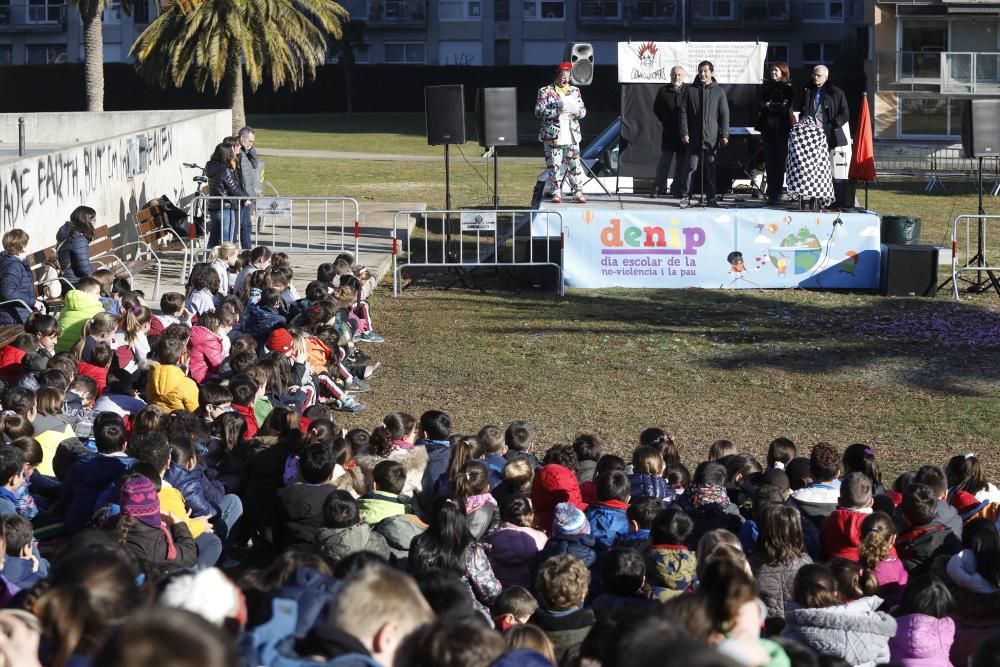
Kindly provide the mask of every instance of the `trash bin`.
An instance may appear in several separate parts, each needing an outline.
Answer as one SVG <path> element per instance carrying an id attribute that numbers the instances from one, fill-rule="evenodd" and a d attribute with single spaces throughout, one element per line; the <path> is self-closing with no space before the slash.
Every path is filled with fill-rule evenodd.
<path id="1" fill-rule="evenodd" d="M 890 216 L 881 217 L 881 243 L 886 245 L 913 244 L 919 243 L 922 220 L 918 218 L 906 216 Z"/>

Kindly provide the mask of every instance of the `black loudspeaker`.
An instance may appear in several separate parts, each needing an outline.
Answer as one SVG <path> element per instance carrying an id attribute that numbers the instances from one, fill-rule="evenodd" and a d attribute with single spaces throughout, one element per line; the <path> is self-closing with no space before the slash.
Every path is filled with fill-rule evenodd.
<path id="1" fill-rule="evenodd" d="M 563 60 L 572 63 L 571 78 L 571 83 L 578 86 L 588 86 L 593 82 L 594 68 L 594 50 L 592 45 L 588 43 L 572 43 L 566 47 Z"/>
<path id="2" fill-rule="evenodd" d="M 1000 154 L 1000 99 L 971 99 L 964 101 L 962 109 L 962 128 L 961 133 L 963 150 L 966 158 L 991 157 Z"/>
<path id="3" fill-rule="evenodd" d="M 476 111 L 477 132 L 480 145 L 485 147 L 492 146 L 518 146 L 516 88 L 510 87 L 501 88 L 481 88 L 477 90 Z"/>
<path id="4" fill-rule="evenodd" d="M 881 258 L 880 293 L 885 296 L 919 296 L 932 297 L 937 294 L 938 248 L 934 246 L 922 245 L 883 245 Z"/>
<path id="5" fill-rule="evenodd" d="M 439 85 L 425 87 L 425 110 L 427 141 L 429 145 L 462 144 L 466 143 L 465 124 L 464 89 L 463 85 Z"/>

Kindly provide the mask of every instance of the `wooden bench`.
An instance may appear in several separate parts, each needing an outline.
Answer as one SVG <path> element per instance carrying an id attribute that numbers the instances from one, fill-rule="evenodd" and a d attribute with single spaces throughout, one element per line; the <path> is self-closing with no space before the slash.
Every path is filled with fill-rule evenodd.
<path id="1" fill-rule="evenodd" d="M 155 266 L 157 272 L 153 298 L 157 300 L 160 281 L 161 264 L 159 259 L 146 242 L 141 239 L 129 242 L 119 236 L 112 235 L 108 226 L 96 228 L 94 240 L 89 244 L 89 259 L 96 268 L 106 268 L 113 271 L 116 277 L 126 276 L 130 282 L 134 282 L 134 275 Z M 59 267 L 56 247 L 52 246 L 37 251 L 27 256 L 26 260 L 33 275 L 37 299 L 41 300 L 50 314 L 57 314 L 63 304 L 63 297 L 47 298 L 43 296 L 46 282 L 45 275 L 47 266 Z M 0 325 L 0 346 L 6 345 L 24 331 L 21 324 L 13 325 Z M 73 287 L 60 278 L 61 291 L 63 295 Z M 19 302 L 27 309 L 26 304 Z"/>
<path id="2" fill-rule="evenodd" d="M 180 274 L 181 283 L 185 281 L 189 269 L 193 267 L 193 255 L 194 239 L 185 239 L 170 226 L 165 209 L 154 199 L 149 202 L 146 207 L 136 212 L 132 217 L 135 226 L 136 238 L 141 242 L 145 243 L 150 253 L 158 258 L 157 254 L 178 253 L 182 254 L 182 266 Z M 158 293 L 158 289 L 160 277 L 158 272 L 155 292 Z"/>

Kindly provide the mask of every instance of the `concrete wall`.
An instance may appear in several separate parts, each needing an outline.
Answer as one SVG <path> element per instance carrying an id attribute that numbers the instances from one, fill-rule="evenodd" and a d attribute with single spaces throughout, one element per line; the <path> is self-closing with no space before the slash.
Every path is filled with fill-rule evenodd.
<path id="1" fill-rule="evenodd" d="M 208 111 L 51 114 L 36 114 L 35 126 L 67 141 L 73 136 L 89 137 L 79 144 L 0 165 L 0 234 L 16 227 L 26 230 L 30 236 L 29 251 L 34 251 L 54 244 L 57 230 L 77 205 L 88 205 L 98 212 L 98 226 L 112 227 L 112 235 L 129 239 L 128 224 L 116 229 L 151 198 L 166 194 L 175 202 L 194 193 L 196 184 L 191 180 L 198 173 L 181 165 L 186 162 L 204 165 L 217 143 L 231 132 L 231 110 Z M 129 147 L 143 134 L 148 142 L 148 164 L 144 173 L 133 175 Z M 95 137 L 90 127 L 115 129 L 102 138 Z M 49 124 L 60 120 L 64 123 L 62 131 Z"/>
<path id="2" fill-rule="evenodd" d="M 152 110 L 148 111 L 118 111 L 98 113 L 68 112 L 44 113 L 14 113 L 0 114 L 0 144 L 10 144 L 16 147 L 18 140 L 18 118 L 23 117 L 25 121 L 26 146 L 30 147 L 34 144 L 57 145 L 72 145 L 99 141 L 106 138 L 170 124 L 178 120 L 204 114 L 206 110 Z"/>

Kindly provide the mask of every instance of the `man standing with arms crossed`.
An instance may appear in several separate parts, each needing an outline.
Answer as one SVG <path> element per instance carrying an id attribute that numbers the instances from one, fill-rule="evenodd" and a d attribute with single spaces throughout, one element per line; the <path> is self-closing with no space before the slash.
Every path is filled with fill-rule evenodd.
<path id="1" fill-rule="evenodd" d="M 260 177 L 261 173 L 261 165 L 254 147 L 255 133 L 253 129 L 247 126 L 240 129 L 238 133 L 238 140 L 240 147 L 237 159 L 237 176 L 245 192 L 254 198 L 259 197 L 261 193 Z M 252 221 L 255 211 L 255 203 L 247 206 L 240 206 L 239 235 L 242 249 L 249 249 L 253 248 L 252 239 Z"/>

